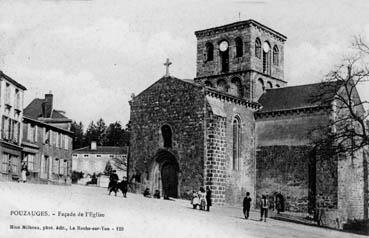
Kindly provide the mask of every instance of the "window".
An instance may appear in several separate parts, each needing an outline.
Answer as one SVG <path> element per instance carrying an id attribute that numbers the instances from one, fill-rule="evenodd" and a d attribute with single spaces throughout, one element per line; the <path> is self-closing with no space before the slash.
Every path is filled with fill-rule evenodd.
<path id="1" fill-rule="evenodd" d="M 27 169 L 30 171 L 34 171 L 35 157 L 35 155 L 33 154 L 27 154 L 26 153 L 25 160 L 27 163 Z"/>
<path id="2" fill-rule="evenodd" d="M 236 57 L 242 57 L 243 55 L 243 43 L 241 38 L 239 37 L 238 36 L 235 40 L 236 50 Z"/>
<path id="3" fill-rule="evenodd" d="M 2 137 L 3 139 L 8 140 L 10 139 L 10 134 L 9 136 L 10 130 L 9 130 L 10 128 L 10 119 L 8 117 L 4 116 L 3 115 L 2 126 Z"/>
<path id="4" fill-rule="evenodd" d="M 5 99 L 5 104 L 11 105 L 10 104 L 10 96 L 11 98 L 10 84 L 8 83 L 6 83 Z"/>
<path id="5" fill-rule="evenodd" d="M 84 157 L 89 157 L 89 155 L 87 154 L 85 154 Z"/>
<path id="6" fill-rule="evenodd" d="M 232 162 L 233 170 L 239 170 L 240 168 L 239 164 L 240 154 L 240 148 L 241 140 L 240 142 L 241 134 L 241 129 L 240 120 L 238 116 L 236 116 L 233 121 L 233 160 Z"/>
<path id="7" fill-rule="evenodd" d="M 268 42 L 264 42 L 263 49 L 263 73 L 268 74 L 272 73 L 270 71 L 270 60 L 271 62 L 270 46 Z"/>
<path id="8" fill-rule="evenodd" d="M 59 159 L 57 158 L 56 157 L 53 161 L 52 166 L 52 170 L 53 174 L 59 174 Z"/>
<path id="9" fill-rule="evenodd" d="M 225 92 L 228 92 L 228 86 L 225 80 L 224 79 L 220 79 L 219 81 L 218 79 L 217 86 L 217 90 Z"/>
<path id="10" fill-rule="evenodd" d="M 265 87 L 263 79 L 259 78 L 258 81 L 258 83 L 260 87 L 262 90 L 263 91 L 265 91 Z"/>
<path id="11" fill-rule="evenodd" d="M 275 45 L 273 48 L 273 65 L 274 65 L 278 66 L 279 64 L 279 50 L 277 46 Z"/>
<path id="12" fill-rule="evenodd" d="M 208 42 L 208 44 L 207 42 L 205 46 L 206 48 L 206 61 L 212 61 L 214 57 L 213 58 L 214 54 L 214 49 L 213 44 L 212 44 Z"/>
<path id="13" fill-rule="evenodd" d="M 34 142 L 35 132 L 35 127 L 33 126 L 29 123 L 28 125 L 27 123 L 27 140 L 33 142 Z"/>
<path id="14" fill-rule="evenodd" d="M 163 139 L 164 143 L 164 147 L 167 148 L 172 148 L 172 131 L 170 127 L 170 126 L 167 125 L 163 125 L 161 129 Z"/>
<path id="15" fill-rule="evenodd" d="M 54 132 L 55 142 L 55 146 L 58 147 L 59 147 L 59 138 L 60 134 L 58 132 Z"/>
<path id="16" fill-rule="evenodd" d="M 18 156 L 10 155 L 10 159 L 11 171 L 12 173 L 17 174 L 19 173 L 19 160 Z"/>
<path id="17" fill-rule="evenodd" d="M 255 55 L 257 58 L 261 58 L 261 42 L 259 38 L 256 38 L 255 43 Z"/>
<path id="18" fill-rule="evenodd" d="M 69 148 L 69 138 L 66 134 L 64 140 L 64 149 L 68 150 Z"/>
<path id="19" fill-rule="evenodd" d="M 273 86 L 271 82 L 269 80 L 267 83 L 268 90 L 269 89 L 273 88 Z"/>
<path id="20" fill-rule="evenodd" d="M 242 97 L 242 89 L 241 80 L 239 78 L 235 77 L 236 78 L 232 78 L 228 92 L 233 95 L 238 97 Z"/>
<path id="21" fill-rule="evenodd" d="M 15 89 L 15 109 L 20 110 L 21 110 L 21 104 L 20 93 L 19 89 Z"/>
<path id="22" fill-rule="evenodd" d="M 43 159 L 42 168 L 41 166 L 42 171 L 41 169 L 41 174 L 42 178 L 46 179 L 48 178 L 49 170 L 49 157 L 45 155 Z"/>
<path id="23" fill-rule="evenodd" d="M 64 176 L 68 176 L 68 164 L 67 160 L 64 160 Z"/>
<path id="24" fill-rule="evenodd" d="M 59 169 L 58 173 L 59 175 L 63 175 L 64 174 L 64 170 L 65 166 L 64 168 L 65 164 L 64 166 L 64 160 L 59 160 Z"/>
<path id="25" fill-rule="evenodd" d="M 99 154 L 97 154 L 96 157 L 101 157 L 101 155 Z"/>
<path id="26" fill-rule="evenodd" d="M 9 159 L 9 154 L 3 153 L 2 156 L 1 171 L 1 172 L 6 173 L 8 173 Z"/>
<path id="27" fill-rule="evenodd" d="M 20 127 L 20 122 L 13 120 L 13 137 L 12 135 L 13 139 L 12 137 L 14 143 L 19 143 Z"/>
<path id="28" fill-rule="evenodd" d="M 207 81 L 209 80 L 205 81 L 205 85 L 206 87 L 210 87 L 213 88 L 213 84 L 209 81 Z"/>
<path id="29" fill-rule="evenodd" d="M 44 135 L 43 139 L 44 137 L 44 142 L 45 144 L 49 144 L 50 146 L 51 142 L 51 130 L 44 128 Z"/>

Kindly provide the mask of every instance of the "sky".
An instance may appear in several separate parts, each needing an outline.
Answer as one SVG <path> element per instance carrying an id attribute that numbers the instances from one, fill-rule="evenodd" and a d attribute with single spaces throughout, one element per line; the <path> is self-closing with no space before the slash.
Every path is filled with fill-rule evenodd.
<path id="1" fill-rule="evenodd" d="M 196 73 L 196 41 L 194 31 L 231 23 L 240 20 L 253 19 L 287 36 L 285 47 L 285 80 L 291 85 L 321 82 L 324 76 L 346 57 L 355 36 L 360 35 L 369 40 L 369 0 L 327 0 L 323 1 L 317 0 L 304 1 L 300 0 L 205 0 L 201 1 L 189 0 L 124 0 L 1 0 L 0 5 L 0 70 L 28 88 L 25 94 L 25 106 L 36 97 L 42 98 L 45 93 L 53 92 L 55 109 L 66 111 L 66 115 L 74 120 L 83 122 L 86 126 L 90 121 L 102 118 L 108 123 L 118 121 L 125 125 L 129 119 L 129 102 L 132 93 L 137 94 L 156 81 L 165 74 L 164 62 L 168 57 L 173 63 L 170 68 L 171 75 L 180 78 L 193 79 Z M 362 99 L 369 99 L 369 83 L 360 85 L 359 89 Z"/>

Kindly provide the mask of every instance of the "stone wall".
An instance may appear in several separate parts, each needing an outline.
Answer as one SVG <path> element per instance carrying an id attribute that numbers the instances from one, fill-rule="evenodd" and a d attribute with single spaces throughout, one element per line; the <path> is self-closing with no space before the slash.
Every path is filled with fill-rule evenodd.
<path id="1" fill-rule="evenodd" d="M 179 165 L 179 181 L 178 190 L 180 197 L 187 197 L 192 190 L 198 190 L 204 183 L 204 130 L 203 126 L 204 108 L 205 103 L 202 88 L 195 84 L 171 77 L 164 77 L 135 97 L 130 101 L 131 109 L 130 119 L 131 125 L 131 146 L 129 166 L 129 177 L 135 174 L 141 175 L 141 180 L 143 187 L 151 185 L 149 179 L 155 156 L 159 150 L 163 150 L 167 151 L 173 155 Z M 172 148 L 164 148 L 163 137 L 161 133 L 161 127 L 164 125 L 169 125 L 172 132 Z"/>
<path id="2" fill-rule="evenodd" d="M 282 194 L 285 200 L 284 211 L 299 212 L 308 212 L 309 206 L 314 200 L 310 191 L 313 186 L 312 181 L 314 181 L 315 171 L 313 169 L 314 158 L 311 153 L 311 147 L 307 146 L 262 146 L 257 149 L 256 184 L 256 188 L 257 200 L 261 199 L 261 195 L 266 195 L 271 199 L 278 193 Z"/>
<path id="3" fill-rule="evenodd" d="M 255 177 L 255 172 L 254 133 L 255 123 L 253 115 L 253 110 L 230 100 L 219 100 L 217 105 L 221 110 L 221 115 L 214 114 L 211 107 L 206 119 L 207 131 L 207 155 L 205 159 L 206 165 L 206 170 L 207 184 L 212 186 L 214 202 L 218 204 L 242 204 L 242 200 L 247 191 L 254 195 Z M 240 147 L 239 166 L 235 170 L 233 167 L 233 121 L 237 115 L 240 120 L 241 127 L 240 130 Z"/>

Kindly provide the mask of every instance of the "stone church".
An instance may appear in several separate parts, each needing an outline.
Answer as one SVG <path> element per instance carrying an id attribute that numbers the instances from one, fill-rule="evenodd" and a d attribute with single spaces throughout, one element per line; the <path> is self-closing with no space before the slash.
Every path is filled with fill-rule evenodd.
<path id="1" fill-rule="evenodd" d="M 273 201 L 278 195 L 283 202 L 283 209 L 287 211 L 307 213 L 318 207 L 325 207 L 325 224 L 334 227 L 342 227 L 342 222 L 355 218 L 363 218 L 368 216 L 368 201 L 367 197 L 368 181 L 367 164 L 363 155 L 354 160 L 332 158 L 324 159 L 317 155 L 311 146 L 310 133 L 313 128 L 327 123 L 331 117 L 331 111 L 321 104 L 309 100 L 310 94 L 321 84 L 313 84 L 287 87 L 287 81 L 284 77 L 284 47 L 286 36 L 254 20 L 246 20 L 195 32 L 197 40 L 197 70 L 195 79 L 178 79 L 168 74 L 131 99 L 130 106 L 131 143 L 129 167 L 129 177 L 134 176 L 141 185 L 141 189 L 148 188 L 152 191 L 157 189 L 169 197 L 189 198 L 194 190 L 198 190 L 200 186 L 209 186 L 212 191 L 212 199 L 215 204 L 240 204 L 246 192 L 250 192 L 255 201 L 264 193 Z"/>

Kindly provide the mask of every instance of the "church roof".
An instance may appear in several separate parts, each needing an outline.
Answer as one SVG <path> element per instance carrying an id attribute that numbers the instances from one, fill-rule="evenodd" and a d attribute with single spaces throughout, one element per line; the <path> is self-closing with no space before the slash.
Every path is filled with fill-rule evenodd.
<path id="1" fill-rule="evenodd" d="M 268 89 L 266 91 L 260 98 L 258 102 L 263 106 L 257 113 L 263 113 L 281 111 L 298 109 L 315 107 L 326 106 L 333 100 L 334 96 L 337 92 L 340 87 L 340 83 L 336 81 L 332 82 L 325 82 L 313 84 L 302 85 L 287 87 Z"/>

